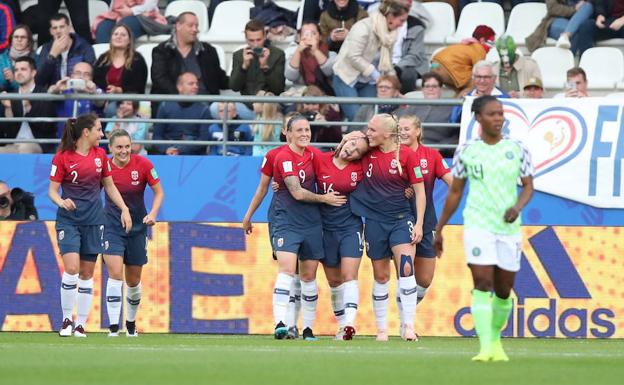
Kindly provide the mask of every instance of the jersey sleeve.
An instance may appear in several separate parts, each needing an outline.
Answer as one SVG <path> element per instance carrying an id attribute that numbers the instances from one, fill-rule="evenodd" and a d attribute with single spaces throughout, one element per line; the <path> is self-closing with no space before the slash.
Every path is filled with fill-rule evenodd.
<path id="1" fill-rule="evenodd" d="M 63 153 L 58 152 L 60 153 L 56 153 L 52 160 L 50 175 L 50 181 L 61 183 L 63 181 L 65 174 L 64 162 L 64 158 Z"/>
<path id="2" fill-rule="evenodd" d="M 273 177 L 274 165 L 274 156 L 273 154 L 270 150 L 264 157 L 262 162 L 261 169 L 261 173 L 269 177 Z"/>
<path id="3" fill-rule="evenodd" d="M 101 149 L 103 148 L 98 148 L 98 151 L 96 155 L 97 156 L 101 158 L 103 162 L 102 173 L 101 175 L 102 179 L 107 177 L 112 176 L 112 170 L 110 164 L 110 160 L 107 156 L 105 150 Z"/>
<path id="4" fill-rule="evenodd" d="M 409 182 L 411 185 L 423 182 L 423 176 L 417 156 L 414 151 L 409 150 L 404 152 L 407 157 L 407 166 L 408 170 L 407 170 Z"/>
<path id="5" fill-rule="evenodd" d="M 297 176 L 294 170 L 295 161 L 289 152 L 283 151 L 276 156 L 275 161 L 275 166 L 276 172 L 280 174 L 284 178 L 291 176 Z"/>
<path id="6" fill-rule="evenodd" d="M 142 164 L 143 170 L 145 174 L 147 177 L 147 182 L 150 186 L 154 186 L 160 182 L 160 179 L 158 174 L 153 164 L 150 160 L 146 158 L 142 158 Z"/>
<path id="7" fill-rule="evenodd" d="M 467 143 L 456 149 L 453 160 L 452 169 L 452 173 L 454 178 L 465 179 L 467 178 L 467 174 L 465 166 L 462 160 L 462 156 L 464 152 L 467 147 Z"/>
<path id="8" fill-rule="evenodd" d="M 526 177 L 534 175 L 534 168 L 530 152 L 523 142 L 517 141 L 520 148 L 521 153 L 520 158 L 521 162 L 520 167 L 520 177 Z"/>
<path id="9" fill-rule="evenodd" d="M 434 163 L 435 167 L 435 174 L 436 178 L 440 179 L 446 174 L 450 172 L 450 169 L 446 162 L 442 156 L 439 152 L 439 151 L 434 150 L 433 152 L 432 150 L 432 159 Z"/>

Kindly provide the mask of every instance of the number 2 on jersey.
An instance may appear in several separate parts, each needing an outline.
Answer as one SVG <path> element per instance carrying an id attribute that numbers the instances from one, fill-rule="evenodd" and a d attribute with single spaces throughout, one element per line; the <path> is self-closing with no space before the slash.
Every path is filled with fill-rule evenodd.
<path id="1" fill-rule="evenodd" d="M 75 170 L 74 170 L 70 172 L 70 175 L 73 177 L 71 183 L 73 184 L 77 184 L 78 172 Z"/>

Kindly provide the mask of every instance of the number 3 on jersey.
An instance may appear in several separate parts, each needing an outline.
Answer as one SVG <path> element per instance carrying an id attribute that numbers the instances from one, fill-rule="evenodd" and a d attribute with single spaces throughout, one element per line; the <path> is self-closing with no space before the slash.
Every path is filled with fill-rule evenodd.
<path id="1" fill-rule="evenodd" d="M 373 164 L 371 162 L 368 167 L 368 169 L 366 173 L 366 175 L 368 178 L 372 177 Z"/>

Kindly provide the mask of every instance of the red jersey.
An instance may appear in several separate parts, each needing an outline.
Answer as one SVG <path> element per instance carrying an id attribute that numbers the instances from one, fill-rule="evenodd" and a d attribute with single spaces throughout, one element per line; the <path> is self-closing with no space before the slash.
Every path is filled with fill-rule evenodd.
<path id="1" fill-rule="evenodd" d="M 57 212 L 57 221 L 77 225 L 97 225 L 104 224 L 101 196 L 101 180 L 111 175 L 110 165 L 105 151 L 98 147 L 92 147 L 87 155 L 82 155 L 74 151 L 57 152 L 53 158 L 49 180 L 60 183 L 62 190 L 61 198 L 66 199 L 72 199 L 76 205 L 76 210 L 70 212 L 60 207 Z"/>
<path id="2" fill-rule="evenodd" d="M 424 218 L 423 231 L 426 232 L 434 230 L 437 223 L 437 218 L 435 210 L 433 195 L 435 180 L 440 179 L 446 174 L 450 172 L 450 169 L 438 151 L 419 144 L 415 152 L 418 163 L 423 176 L 426 198 L 426 208 Z"/>
<path id="3" fill-rule="evenodd" d="M 286 144 L 281 146 L 274 148 L 270 150 L 265 154 L 261 167 L 261 173 L 272 178 L 274 173 L 274 168 L 275 158 L 279 152 L 288 147 L 288 145 Z"/>

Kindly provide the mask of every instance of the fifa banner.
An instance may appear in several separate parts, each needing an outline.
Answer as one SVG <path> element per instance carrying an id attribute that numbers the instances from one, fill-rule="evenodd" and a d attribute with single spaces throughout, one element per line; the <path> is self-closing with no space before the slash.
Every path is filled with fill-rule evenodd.
<path id="1" fill-rule="evenodd" d="M 500 99 L 504 106 L 505 120 L 503 132 L 511 137 L 523 141 L 530 150 L 535 167 L 534 185 L 536 190 L 595 207 L 604 208 L 624 208 L 624 201 L 622 193 L 622 170 L 624 158 L 624 103 L 621 99 L 603 98 L 558 98 L 556 99 Z M 461 125 L 460 143 L 479 136 L 480 126 L 471 115 L 470 110 L 473 99 L 467 99 L 463 106 Z"/>
<path id="2" fill-rule="evenodd" d="M 140 332 L 264 334 L 273 332 L 272 293 L 277 267 L 271 257 L 266 224 L 256 224 L 252 235 L 246 236 L 239 223 L 213 223 L 161 222 L 151 229 L 148 243 L 149 262 L 144 268 L 142 284 L 143 293 L 137 321 Z M 522 264 L 513 293 L 514 308 L 504 332 L 509 337 L 624 338 L 624 259 L 622 255 L 622 229 L 618 227 L 562 226 L 524 226 Z M 59 288 L 63 265 L 56 245 L 54 222 L 0 222 L 0 324 L 3 331 L 55 331 L 62 322 Z M 445 229 L 446 249 L 443 258 L 439 259 L 433 285 L 417 311 L 416 329 L 420 335 L 450 336 L 472 336 L 474 329 L 469 312 L 471 280 L 463 255 L 461 225 L 450 225 Z M 375 334 L 375 321 L 371 303 L 372 275 L 370 260 L 364 257 L 360 271 L 360 303 L 356 323 L 358 334 Z M 96 270 L 93 308 L 87 323 L 87 331 L 105 330 L 108 325 L 104 293 L 106 274 L 99 261 Z M 337 329 L 330 303 L 330 291 L 319 268 L 319 305 L 316 331 L 320 334 L 334 334 Z M 398 335 L 399 325 L 396 307 L 391 300 L 389 319 L 390 332 Z M 391 298 L 395 297 L 396 284 L 392 282 Z"/>

